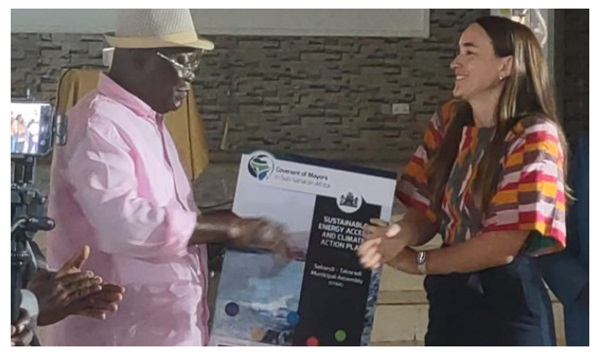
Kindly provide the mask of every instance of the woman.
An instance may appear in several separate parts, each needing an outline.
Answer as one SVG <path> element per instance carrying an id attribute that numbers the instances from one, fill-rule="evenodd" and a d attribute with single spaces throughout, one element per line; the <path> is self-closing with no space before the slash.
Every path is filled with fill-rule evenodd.
<path id="1" fill-rule="evenodd" d="M 461 35 L 458 54 L 451 64 L 456 79 L 453 91 L 454 100 L 442 106 L 432 118 L 424 138 L 399 180 L 396 196 L 408 207 L 406 214 L 387 227 L 375 221 L 365 227 L 365 240 L 357 252 L 364 267 L 375 269 L 386 263 L 406 273 L 426 274 L 425 285 L 430 305 L 428 330 L 425 339 L 425 345 L 555 345 L 551 304 L 540 275 L 531 257 L 561 250 L 565 245 L 565 179 L 567 149 L 563 133 L 558 121 L 554 96 L 542 50 L 533 33 L 525 26 L 504 18 L 490 16 L 481 18 L 467 28 Z M 431 240 L 439 232 L 445 241 L 442 248 L 419 253 L 412 248 Z"/>

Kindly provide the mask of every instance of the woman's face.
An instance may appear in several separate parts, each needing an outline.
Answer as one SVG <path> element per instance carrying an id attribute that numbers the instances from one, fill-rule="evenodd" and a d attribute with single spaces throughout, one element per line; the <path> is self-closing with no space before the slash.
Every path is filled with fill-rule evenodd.
<path id="1" fill-rule="evenodd" d="M 494 50 L 491 39 L 480 25 L 476 24 L 472 24 L 463 32 L 459 41 L 459 51 L 456 57 L 450 65 L 455 75 L 455 83 L 453 91 L 454 97 L 471 102 L 480 98 L 495 97 L 489 93 L 500 92 L 502 87 L 503 77 L 501 77 L 503 66 L 503 59 L 496 56 Z"/>

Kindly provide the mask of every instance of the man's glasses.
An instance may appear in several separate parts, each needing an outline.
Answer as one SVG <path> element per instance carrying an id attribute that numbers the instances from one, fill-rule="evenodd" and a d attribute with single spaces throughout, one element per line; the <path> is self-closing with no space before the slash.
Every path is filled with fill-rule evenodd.
<path id="1" fill-rule="evenodd" d="M 156 52 L 157 55 L 162 58 L 169 62 L 177 72 L 178 76 L 186 81 L 190 82 L 194 79 L 196 71 L 200 63 L 200 59 L 202 52 L 179 53 L 171 55 L 166 55 L 160 52 Z"/>

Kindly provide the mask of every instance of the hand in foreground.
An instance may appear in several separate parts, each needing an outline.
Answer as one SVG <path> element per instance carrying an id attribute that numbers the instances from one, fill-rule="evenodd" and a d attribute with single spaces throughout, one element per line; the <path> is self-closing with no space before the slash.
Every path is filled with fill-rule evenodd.
<path id="1" fill-rule="evenodd" d="M 27 310 L 21 309 L 19 317 L 17 321 L 14 325 L 11 325 L 11 346 L 26 346 L 30 345 L 34 335 L 32 322 Z"/>
<path id="2" fill-rule="evenodd" d="M 371 219 L 369 224 L 365 224 L 363 231 L 364 241 L 359 247 L 357 251 L 361 263 L 365 268 L 372 269 L 377 269 L 397 256 L 406 246 L 406 242 L 400 237 L 401 227 L 397 224 L 387 225 L 387 222 L 377 219 Z"/>
<path id="3" fill-rule="evenodd" d="M 92 293 L 82 292 L 81 296 L 71 303 L 66 310 L 69 315 L 73 314 L 95 318 L 101 320 L 106 319 L 106 314 L 118 311 L 118 303 L 123 299 L 123 295 L 125 291 L 124 287 L 112 283 L 102 282 L 100 289 Z M 80 272 L 83 265 L 89 256 L 90 250 L 88 246 L 85 247 L 59 270 L 58 274 L 61 275 L 75 274 Z M 97 278 L 101 281 L 103 279 Z"/>
<path id="4" fill-rule="evenodd" d="M 270 250 L 275 253 L 290 259 L 292 254 L 286 238 L 286 233 L 281 225 L 262 218 L 241 218 L 232 224 L 229 230 L 229 241 L 233 247 L 256 247 Z"/>
<path id="5" fill-rule="evenodd" d="M 81 251 L 68 261 L 56 272 L 51 272 L 41 269 L 28 284 L 28 288 L 35 293 L 40 305 L 40 313 L 38 317 L 38 324 L 42 326 L 56 323 L 68 316 L 76 314 L 105 320 L 107 312 L 115 312 L 118 308 L 117 303 L 122 300 L 124 289 L 120 286 L 104 282 L 101 277 L 95 275 L 90 271 L 82 271 L 81 268 L 88 258 L 90 251 L 86 245 Z"/>
<path id="6" fill-rule="evenodd" d="M 117 312 L 118 308 L 118 303 L 122 300 L 125 289 L 121 286 L 103 282 L 101 291 L 94 293 L 75 302 L 69 306 L 69 311 L 73 314 L 95 318 L 101 320 L 105 320 L 107 313 Z"/>
<path id="7" fill-rule="evenodd" d="M 72 303 L 88 296 L 103 289 L 101 285 L 103 281 L 100 277 L 96 276 L 90 271 L 81 272 L 81 268 L 89 256 L 89 249 L 86 245 L 81 251 L 68 261 L 56 272 L 49 271 L 45 269 L 39 269 L 26 287 L 35 294 L 38 300 L 40 311 L 38 318 L 38 324 L 42 326 L 55 323 L 63 319 L 71 313 L 69 307 Z"/>

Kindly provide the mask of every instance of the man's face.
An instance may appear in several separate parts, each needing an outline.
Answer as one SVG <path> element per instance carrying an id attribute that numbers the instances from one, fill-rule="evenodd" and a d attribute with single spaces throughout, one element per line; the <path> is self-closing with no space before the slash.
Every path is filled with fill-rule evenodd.
<path id="1" fill-rule="evenodd" d="M 154 110 L 159 113 L 164 114 L 168 112 L 177 110 L 184 102 L 191 87 L 191 83 L 194 77 L 192 68 L 197 60 L 198 56 L 191 48 L 161 48 L 149 50 L 146 54 L 145 62 L 142 68 L 142 74 L 144 78 L 144 90 L 147 94 L 147 101 Z"/>

